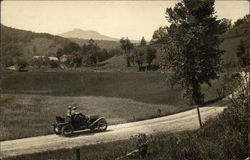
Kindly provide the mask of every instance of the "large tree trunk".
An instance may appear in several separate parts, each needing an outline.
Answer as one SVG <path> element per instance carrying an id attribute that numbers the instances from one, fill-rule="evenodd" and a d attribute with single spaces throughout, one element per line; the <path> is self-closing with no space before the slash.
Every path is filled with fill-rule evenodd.
<path id="1" fill-rule="evenodd" d="M 192 80 L 192 98 L 195 104 L 198 105 L 202 104 L 204 102 L 204 98 L 203 94 L 202 94 L 200 89 L 200 85 L 196 79 L 194 77 Z"/>

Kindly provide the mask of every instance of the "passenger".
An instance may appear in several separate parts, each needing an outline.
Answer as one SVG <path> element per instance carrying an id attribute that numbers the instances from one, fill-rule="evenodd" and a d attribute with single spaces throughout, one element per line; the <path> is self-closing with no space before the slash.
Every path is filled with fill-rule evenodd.
<path id="1" fill-rule="evenodd" d="M 67 117 L 71 118 L 72 114 L 72 107 L 70 106 L 68 106 L 67 115 Z"/>
<path id="2" fill-rule="evenodd" d="M 77 107 L 73 107 L 71 114 L 71 115 L 75 115 L 80 113 L 76 111 Z"/>

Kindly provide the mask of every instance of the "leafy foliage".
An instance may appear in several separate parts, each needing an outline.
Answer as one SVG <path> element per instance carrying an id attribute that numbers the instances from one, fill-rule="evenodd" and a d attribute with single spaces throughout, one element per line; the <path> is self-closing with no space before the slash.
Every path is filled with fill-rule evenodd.
<path id="1" fill-rule="evenodd" d="M 245 43 L 242 39 L 240 42 L 240 43 L 237 48 L 237 55 L 239 59 L 239 64 L 240 66 L 245 68 L 245 67 L 250 65 L 249 46 L 249 37 Z"/>
<path id="2" fill-rule="evenodd" d="M 177 3 L 174 8 L 167 8 L 166 13 L 167 20 L 171 23 L 170 27 L 161 28 L 155 32 L 156 43 L 162 43 L 164 51 L 162 57 L 163 60 L 161 64 L 163 68 L 171 69 L 174 73 L 170 80 L 171 80 L 172 85 L 179 84 L 186 90 L 185 95 L 191 97 L 195 104 L 199 104 L 203 103 L 204 95 L 201 93 L 200 86 L 203 82 L 211 86 L 210 80 L 218 78 L 217 73 L 221 71 L 221 55 L 224 53 L 218 48 L 222 41 L 218 36 L 227 30 L 224 25 L 214 15 L 214 1 L 208 0 L 201 1 L 199 0 L 184 0 Z"/>
<path id="3" fill-rule="evenodd" d="M 149 64 L 147 65 L 147 69 L 150 69 L 152 61 L 156 58 L 156 49 L 151 46 L 143 45 L 141 45 L 135 48 L 131 57 L 131 59 L 137 63 L 138 65 L 138 70 L 141 71 L 143 70 L 143 64 L 145 63 Z"/>
<path id="4" fill-rule="evenodd" d="M 234 24 L 235 27 L 239 26 L 243 24 L 248 24 L 249 22 L 250 14 L 249 14 L 245 16 L 244 17 L 237 20 Z"/>
<path id="5" fill-rule="evenodd" d="M 24 58 L 21 57 L 17 59 L 18 72 L 19 71 L 25 71 L 25 69 L 28 63 L 27 62 Z"/>
<path id="6" fill-rule="evenodd" d="M 133 42 L 132 44 L 128 38 L 125 38 L 127 39 L 121 38 L 120 42 L 121 46 L 121 49 L 124 50 L 126 57 L 127 67 L 130 67 L 131 66 L 130 61 L 130 54 L 129 56 L 130 51 L 134 48 Z"/>
<path id="7" fill-rule="evenodd" d="M 147 44 L 147 43 L 144 37 L 142 37 L 140 44 L 142 46 L 148 45 Z"/>

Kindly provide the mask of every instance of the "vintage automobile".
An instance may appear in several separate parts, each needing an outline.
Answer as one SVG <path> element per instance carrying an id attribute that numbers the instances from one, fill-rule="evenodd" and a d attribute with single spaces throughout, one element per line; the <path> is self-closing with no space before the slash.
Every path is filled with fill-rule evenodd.
<path id="1" fill-rule="evenodd" d="M 89 129 L 93 131 L 95 130 L 99 131 L 103 131 L 107 130 L 107 123 L 104 117 L 99 117 L 98 115 L 94 115 L 88 116 L 80 113 L 78 114 L 73 115 L 70 117 L 63 118 L 58 116 L 56 118 L 56 123 L 53 124 L 53 129 L 54 133 L 59 135 L 60 134 L 64 136 L 68 136 L 72 134 L 73 134 L 74 131 Z"/>

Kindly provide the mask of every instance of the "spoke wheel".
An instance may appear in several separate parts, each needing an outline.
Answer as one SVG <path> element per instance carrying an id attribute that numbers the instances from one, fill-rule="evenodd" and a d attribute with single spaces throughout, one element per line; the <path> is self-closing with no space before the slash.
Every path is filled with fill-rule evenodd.
<path id="1" fill-rule="evenodd" d="M 57 126 L 53 126 L 53 129 L 54 133 L 58 135 L 59 134 L 61 134 L 61 131 L 59 127 Z"/>

